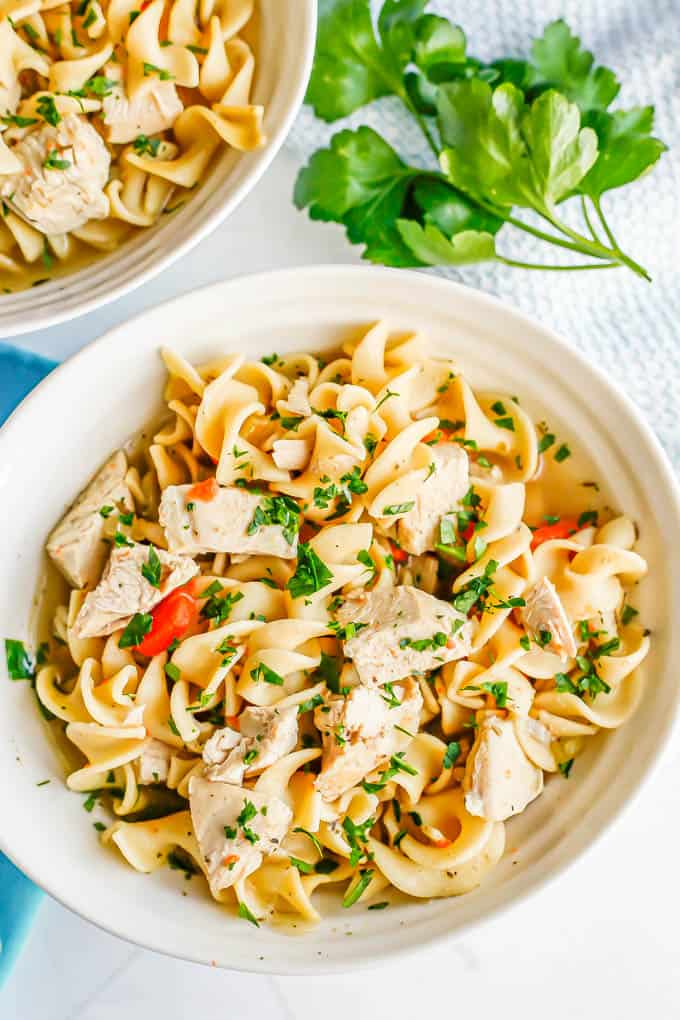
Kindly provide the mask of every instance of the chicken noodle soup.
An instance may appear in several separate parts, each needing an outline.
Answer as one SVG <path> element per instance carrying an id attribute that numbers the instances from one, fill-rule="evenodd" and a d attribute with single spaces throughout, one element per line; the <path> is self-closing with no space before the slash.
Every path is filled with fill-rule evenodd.
<path id="1" fill-rule="evenodd" d="M 262 145 L 262 108 L 250 102 L 255 65 L 253 50 L 255 0 L 208 0 L 197 5 L 181 0 L 86 0 L 55 5 L 44 0 L 6 6 L 0 20 L 0 286 L 7 293 L 76 269 L 182 206 L 206 174 L 213 158 L 225 145 L 241 152 Z"/>
<path id="2" fill-rule="evenodd" d="M 476 887 L 504 854 L 506 820 L 529 807 L 547 783 L 563 782 L 591 735 L 627 722 L 641 695 L 640 665 L 650 643 L 628 598 L 645 571 L 631 520 L 601 506 L 596 482 L 572 473 L 571 449 L 543 423 L 537 428 L 514 396 L 472 390 L 456 362 L 433 359 L 422 336 L 393 336 L 379 323 L 346 343 L 328 362 L 306 352 L 252 361 L 232 353 L 196 366 L 165 349 L 167 418 L 155 434 L 110 458 L 49 537 L 46 550 L 68 585 L 69 596 L 56 608 L 36 679 L 37 696 L 80 756 L 66 783 L 111 813 L 100 838 L 137 870 L 148 873 L 168 862 L 203 874 L 213 896 L 250 921 L 318 921 L 315 891 L 323 885 L 338 886 L 344 907 L 386 905 L 392 887 L 417 899 L 458 895 Z M 568 514 L 542 511 L 568 489 Z"/>

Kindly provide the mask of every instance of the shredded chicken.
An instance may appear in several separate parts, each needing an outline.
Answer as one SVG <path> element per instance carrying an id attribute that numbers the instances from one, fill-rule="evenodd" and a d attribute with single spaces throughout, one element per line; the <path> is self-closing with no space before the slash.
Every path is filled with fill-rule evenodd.
<path id="1" fill-rule="evenodd" d="M 34 129 L 10 150 L 22 163 L 23 169 L 16 173 L 5 175 L 0 179 L 0 195 L 13 210 L 37 230 L 49 235 L 64 234 L 82 227 L 88 220 L 105 218 L 109 212 L 109 202 L 103 190 L 109 178 L 110 156 L 101 137 L 84 116 L 69 113 L 55 126 L 46 123 Z"/>

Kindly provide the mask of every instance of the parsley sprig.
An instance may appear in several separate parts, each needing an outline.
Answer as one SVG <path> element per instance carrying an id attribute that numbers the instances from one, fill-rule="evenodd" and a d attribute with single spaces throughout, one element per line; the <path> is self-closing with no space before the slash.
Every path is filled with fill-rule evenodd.
<path id="1" fill-rule="evenodd" d="M 484 62 L 469 54 L 463 30 L 445 18 L 426 12 L 427 0 L 385 0 L 374 31 L 369 0 L 326 0 L 320 12 L 316 57 L 307 97 L 317 116 L 331 123 L 385 96 L 397 97 L 420 129 L 437 164 L 434 170 L 408 165 L 378 133 L 365 126 L 335 134 L 328 148 L 316 151 L 299 175 L 294 195 L 298 208 L 308 208 L 311 218 L 343 223 L 350 242 L 363 244 L 365 259 L 393 266 L 458 265 L 491 260 L 513 267 L 560 270 L 624 267 L 649 280 L 646 270 L 621 250 L 602 208 L 602 196 L 639 178 L 656 163 L 667 146 L 652 134 L 654 110 L 651 106 L 611 111 L 620 87 L 613 70 L 599 66 L 562 19 L 551 23 L 532 45 L 528 58 Z M 497 249 L 497 237 L 511 235 L 511 228 L 589 260 L 584 264 L 523 262 Z M 580 202 L 583 226 L 576 231 L 557 209 L 568 197 Z M 515 210 L 529 210 L 543 221 L 540 226 L 519 217 Z"/>

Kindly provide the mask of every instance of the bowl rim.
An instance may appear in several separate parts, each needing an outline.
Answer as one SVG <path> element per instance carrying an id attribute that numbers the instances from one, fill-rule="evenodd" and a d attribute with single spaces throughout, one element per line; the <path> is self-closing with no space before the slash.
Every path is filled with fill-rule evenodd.
<path id="1" fill-rule="evenodd" d="M 167 245 L 165 252 L 157 253 L 146 260 L 145 268 L 134 277 L 112 287 L 104 293 L 88 298 L 87 291 L 75 307 L 58 308 L 48 305 L 46 310 L 20 312 L 6 324 L 2 322 L 2 338 L 6 339 L 55 326 L 78 318 L 108 305 L 153 279 L 174 263 L 186 255 L 227 219 L 256 186 L 281 149 L 302 106 L 311 74 L 315 50 L 318 14 L 318 0 L 293 0 L 300 5 L 301 30 L 299 40 L 299 59 L 293 63 L 291 70 L 292 88 L 286 108 L 280 121 L 268 136 L 265 144 L 261 149 L 240 155 L 252 157 L 252 165 L 241 181 L 229 192 L 224 201 L 216 210 L 205 216 L 199 225 L 180 236 L 179 242 Z M 77 272 L 63 276 L 64 280 L 73 280 L 80 274 Z M 86 271 L 91 264 L 87 264 L 81 268 Z"/>
<path id="2" fill-rule="evenodd" d="M 5 450 L 45 390 L 57 388 L 75 367 L 100 358 L 119 344 L 123 331 L 156 313 L 160 309 L 167 311 L 208 292 L 238 291 L 245 283 L 256 292 L 266 293 L 272 280 L 283 286 L 287 279 L 299 286 L 301 277 L 312 281 L 362 278 L 411 280 L 413 286 L 465 302 L 475 315 L 483 316 L 484 311 L 499 313 L 518 326 L 543 335 L 555 346 L 555 353 L 564 353 L 603 387 L 614 405 L 618 404 L 632 420 L 664 481 L 666 504 L 680 526 L 680 485 L 659 439 L 631 398 L 608 377 L 607 373 L 549 327 L 493 295 L 439 276 L 409 270 L 349 264 L 319 264 L 250 274 L 246 273 L 194 290 L 161 303 L 112 328 L 60 364 L 28 394 L 0 429 L 0 464 Z M 359 959 L 335 961 L 331 958 L 311 959 L 305 966 L 291 962 L 279 963 L 272 954 L 262 963 L 256 960 L 226 968 L 239 971 L 272 975 L 319 975 L 348 972 L 393 962 L 427 952 L 431 947 L 455 940 L 483 927 L 532 897 L 577 864 L 636 803 L 638 797 L 672 753 L 674 739 L 680 739 L 680 683 L 676 683 L 672 707 L 653 750 L 649 752 L 646 767 L 630 781 L 625 795 L 620 794 L 607 805 L 607 813 L 590 830 L 579 835 L 576 854 L 570 859 L 550 860 L 559 852 L 553 847 L 544 855 L 542 873 L 533 877 L 531 868 L 522 876 L 513 898 L 486 908 L 483 914 L 463 922 L 455 931 L 439 931 L 424 936 L 418 944 L 407 944 L 385 951 L 378 945 Z M 8 832 L 0 832 L 0 848 L 18 868 L 65 907 L 106 932 L 134 944 L 172 957 L 213 966 L 214 962 L 187 947 L 181 951 L 168 948 L 160 934 L 138 940 L 128 932 L 69 901 L 69 896 L 55 890 L 49 877 L 22 866 L 20 851 L 11 847 Z"/>

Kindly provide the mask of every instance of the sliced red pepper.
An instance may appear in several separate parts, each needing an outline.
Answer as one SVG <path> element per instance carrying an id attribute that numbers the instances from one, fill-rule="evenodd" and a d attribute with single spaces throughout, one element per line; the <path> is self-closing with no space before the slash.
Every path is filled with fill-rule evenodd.
<path id="1" fill-rule="evenodd" d="M 198 603 L 188 592 L 177 589 L 170 594 L 152 610 L 152 626 L 136 649 L 142 654 L 151 657 L 165 651 L 174 640 L 181 640 L 190 628 L 197 623 L 198 615 Z"/>
<path id="2" fill-rule="evenodd" d="M 460 533 L 462 539 L 465 543 L 469 542 L 472 538 L 475 532 L 476 522 L 472 521 Z"/>
<path id="3" fill-rule="evenodd" d="M 393 559 L 395 563 L 405 563 L 408 559 L 408 553 L 394 542 L 390 541 L 389 543 Z"/>
<path id="4" fill-rule="evenodd" d="M 575 517 L 564 517 L 553 523 L 540 526 L 533 533 L 531 545 L 531 549 L 534 550 L 546 541 L 568 538 L 579 530 L 578 522 Z"/>
<path id="5" fill-rule="evenodd" d="M 215 477 L 211 477 L 193 485 L 188 491 L 187 496 L 187 501 L 196 500 L 207 502 L 211 501 L 217 496 L 219 488 L 217 481 Z"/>

